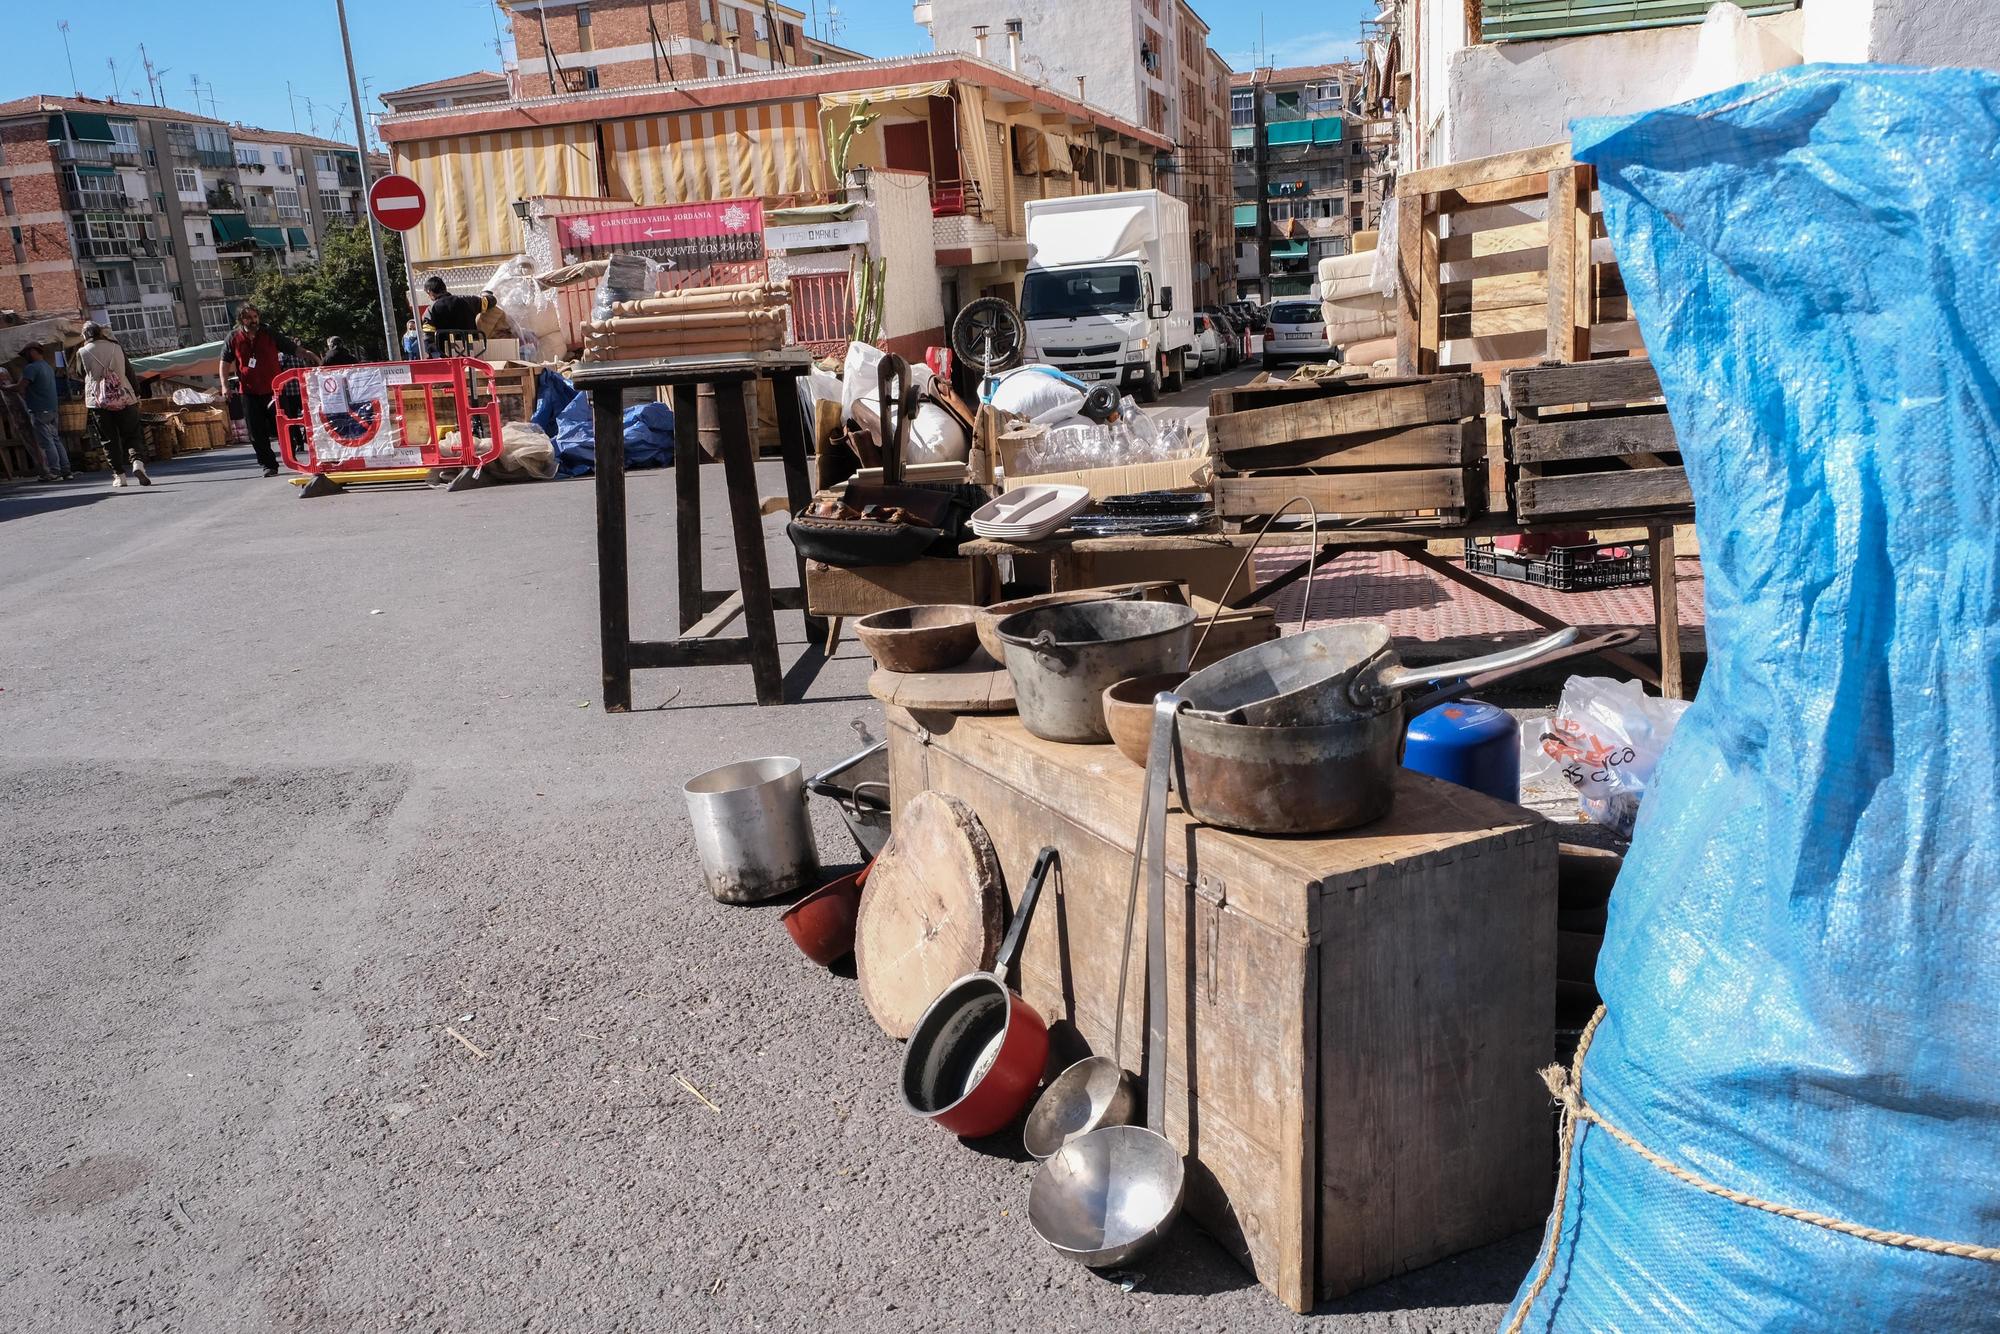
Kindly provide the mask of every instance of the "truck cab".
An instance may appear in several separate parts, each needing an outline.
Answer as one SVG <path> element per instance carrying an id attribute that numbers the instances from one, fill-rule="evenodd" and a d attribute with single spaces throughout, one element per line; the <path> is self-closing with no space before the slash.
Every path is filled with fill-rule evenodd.
<path id="1" fill-rule="evenodd" d="M 1054 366 L 1085 382 L 1112 382 L 1144 403 L 1183 386 L 1189 360 L 1195 358 L 1191 273 L 1185 204 L 1158 191 L 1140 191 L 1029 202 L 1026 211 L 1030 259 L 1022 290 L 1021 309 L 1028 333 L 1027 359 Z"/>

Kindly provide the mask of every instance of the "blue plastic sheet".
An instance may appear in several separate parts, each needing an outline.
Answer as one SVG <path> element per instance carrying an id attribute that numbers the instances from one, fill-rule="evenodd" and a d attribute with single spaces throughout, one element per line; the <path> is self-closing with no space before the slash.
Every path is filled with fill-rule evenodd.
<path id="1" fill-rule="evenodd" d="M 1808 66 L 1679 107 L 1576 127 L 1576 156 L 1597 165 L 1612 239 L 1667 398 L 1697 501 L 1711 661 L 1666 756 L 1613 899 L 1597 979 L 1608 1011 L 1582 1071 L 1582 1097 L 1603 1116 L 1670 1161 L 1735 1191 L 1868 1227 L 1975 1245 L 2000 1245 L 2000 827 L 1993 818 L 2000 778 L 2000 153 L 2000 77 L 1985 72 Z M 1581 1128 L 1553 1272 L 1525 1320 L 1527 1330 L 1971 1330 L 2000 1326 L 2000 1265 L 1862 1240 L 1714 1197 L 1671 1177 L 1599 1129 Z"/>
<path id="2" fill-rule="evenodd" d="M 652 402 L 628 407 L 622 417 L 627 470 L 666 466 L 674 460 L 675 437 L 673 412 L 666 403 Z M 589 395 L 577 393 L 556 415 L 556 429 L 552 437 L 558 454 L 558 477 L 573 477 L 591 474 L 595 466 L 594 420 Z"/>

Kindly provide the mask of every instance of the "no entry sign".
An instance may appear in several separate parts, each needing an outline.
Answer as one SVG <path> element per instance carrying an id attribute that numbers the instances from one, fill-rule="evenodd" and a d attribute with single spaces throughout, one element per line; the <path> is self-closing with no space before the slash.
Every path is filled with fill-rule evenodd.
<path id="1" fill-rule="evenodd" d="M 391 174 L 378 178 L 369 189 L 368 204 L 371 215 L 378 223 L 389 230 L 405 232 L 417 226 L 425 216 L 427 203 L 424 193 L 415 181 L 403 175 Z"/>

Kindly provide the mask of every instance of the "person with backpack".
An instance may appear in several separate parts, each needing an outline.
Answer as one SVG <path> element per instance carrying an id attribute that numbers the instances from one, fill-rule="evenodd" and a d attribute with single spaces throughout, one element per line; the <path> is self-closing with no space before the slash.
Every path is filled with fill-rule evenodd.
<path id="1" fill-rule="evenodd" d="M 126 487 L 128 474 L 142 487 L 153 485 L 143 459 L 144 426 L 128 358 L 124 350 L 98 323 L 88 322 L 82 328 L 84 341 L 77 358 L 85 377 L 85 403 L 112 464 L 114 489 Z"/>

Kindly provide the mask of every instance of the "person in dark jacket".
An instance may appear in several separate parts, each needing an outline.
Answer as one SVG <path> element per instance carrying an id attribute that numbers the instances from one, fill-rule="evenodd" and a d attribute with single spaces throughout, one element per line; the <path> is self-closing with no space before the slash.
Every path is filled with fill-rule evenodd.
<path id="1" fill-rule="evenodd" d="M 263 325 L 258 308 L 247 303 L 239 310 L 237 325 L 225 343 L 218 374 L 226 387 L 234 370 L 243 407 L 243 416 L 257 460 L 267 478 L 278 476 L 278 461 L 272 445 L 276 435 L 274 381 L 283 369 L 282 357 L 290 354 L 315 365 L 318 359 L 281 332 Z"/>
<path id="2" fill-rule="evenodd" d="M 327 339 L 326 349 L 320 364 L 329 367 L 361 364 L 361 359 L 348 350 L 340 336 L 331 336 Z"/>

